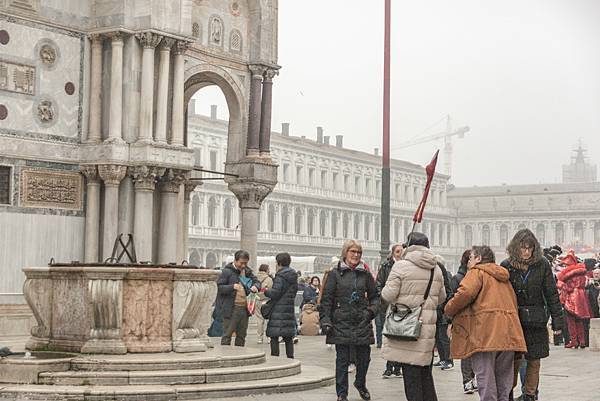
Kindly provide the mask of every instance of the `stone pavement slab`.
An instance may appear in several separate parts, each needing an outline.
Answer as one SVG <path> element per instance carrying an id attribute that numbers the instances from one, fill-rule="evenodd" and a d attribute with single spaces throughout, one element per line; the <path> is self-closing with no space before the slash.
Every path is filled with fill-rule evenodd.
<path id="1" fill-rule="evenodd" d="M 600 401 L 600 352 L 592 352 L 588 350 L 569 350 L 551 345 L 550 357 L 542 360 L 542 366 L 540 384 L 540 401 Z M 373 346 L 367 382 L 373 401 L 382 400 L 405 401 L 402 378 L 383 379 L 380 374 L 384 371 L 385 362 L 380 356 L 380 350 Z M 295 347 L 295 357 L 304 363 L 324 367 L 334 371 L 335 361 L 335 350 L 326 346 L 324 337 L 307 337 L 301 336 L 299 342 Z M 434 379 L 439 401 L 479 401 L 478 394 L 468 395 L 463 394 L 459 360 L 452 371 L 442 371 L 434 367 Z M 336 401 L 335 386 L 330 386 L 298 393 L 263 395 L 250 395 L 246 397 L 237 397 L 222 399 L 227 401 Z M 255 337 L 249 337 L 246 343 L 248 347 L 259 348 L 269 352 L 269 344 L 257 345 Z M 358 401 L 362 400 L 351 385 L 349 401 Z M 352 383 L 354 373 L 350 373 L 349 382 Z"/>

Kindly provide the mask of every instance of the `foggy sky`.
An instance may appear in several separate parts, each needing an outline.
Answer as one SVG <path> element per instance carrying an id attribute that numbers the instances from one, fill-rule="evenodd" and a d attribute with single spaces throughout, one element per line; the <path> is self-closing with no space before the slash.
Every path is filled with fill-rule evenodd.
<path id="1" fill-rule="evenodd" d="M 600 161 L 600 73 L 600 2 L 593 0 L 487 0 L 392 0 L 392 116 L 391 120 L 392 146 L 415 137 L 444 131 L 443 123 L 426 130 L 449 113 L 458 125 L 469 125 L 472 131 L 454 143 L 453 183 L 460 186 L 560 182 L 561 166 L 569 161 L 571 151 L 581 138 L 593 163 Z M 282 122 L 291 122 L 291 135 L 316 136 L 316 125 L 324 126 L 325 135 L 344 134 L 344 146 L 371 152 L 381 147 L 383 50 L 383 0 L 279 0 L 279 63 L 283 67 L 274 84 L 273 129 L 279 131 Z M 426 164 L 442 141 L 392 151 L 392 157 Z M 207 92 L 200 107 L 204 114 L 215 98 Z M 220 98 L 220 118 L 224 115 L 225 102 Z"/>

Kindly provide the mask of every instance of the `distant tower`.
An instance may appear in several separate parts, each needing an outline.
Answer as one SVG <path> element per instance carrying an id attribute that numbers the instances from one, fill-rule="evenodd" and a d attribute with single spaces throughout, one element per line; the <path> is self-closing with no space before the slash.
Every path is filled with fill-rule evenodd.
<path id="1" fill-rule="evenodd" d="M 587 162 L 585 154 L 587 150 L 583 148 L 581 140 L 580 141 L 577 149 L 573 150 L 574 154 L 571 158 L 571 163 L 567 165 L 563 165 L 563 183 L 589 183 L 597 181 L 597 166 Z"/>

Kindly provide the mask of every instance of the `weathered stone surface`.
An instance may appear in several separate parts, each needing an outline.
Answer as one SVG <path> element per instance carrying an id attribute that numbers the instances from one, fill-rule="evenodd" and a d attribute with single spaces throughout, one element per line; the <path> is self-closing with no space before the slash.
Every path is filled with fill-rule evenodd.
<path id="1" fill-rule="evenodd" d="M 600 351 L 600 318 L 590 319 L 589 345 L 590 351 Z"/>

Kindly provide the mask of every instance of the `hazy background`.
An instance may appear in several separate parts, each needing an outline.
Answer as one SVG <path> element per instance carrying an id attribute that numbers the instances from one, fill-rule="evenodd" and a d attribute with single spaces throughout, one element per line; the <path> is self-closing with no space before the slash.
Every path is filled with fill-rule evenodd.
<path id="1" fill-rule="evenodd" d="M 453 183 L 460 186 L 560 182 L 562 164 L 568 163 L 571 153 L 581 138 L 594 164 L 600 157 L 600 57 L 600 1 L 594 0 L 451 0 L 392 0 L 392 141 L 392 148 L 406 140 L 443 131 L 446 124 L 437 124 L 449 113 L 457 126 L 468 125 L 472 129 L 465 138 L 454 140 Z M 273 130 L 279 131 L 282 122 L 291 122 L 291 134 L 316 138 L 316 126 L 323 125 L 326 135 L 344 134 L 344 146 L 370 152 L 381 147 L 382 117 L 383 33 L 384 0 L 279 0 L 279 59 L 282 69 L 274 84 Z M 426 164 L 442 141 L 392 151 L 392 157 Z M 219 103 L 219 118 L 226 118 L 226 103 L 217 90 L 207 88 L 201 92 L 199 111 L 209 115 L 209 103 Z"/>

